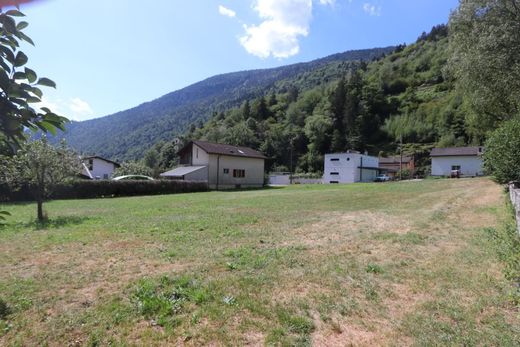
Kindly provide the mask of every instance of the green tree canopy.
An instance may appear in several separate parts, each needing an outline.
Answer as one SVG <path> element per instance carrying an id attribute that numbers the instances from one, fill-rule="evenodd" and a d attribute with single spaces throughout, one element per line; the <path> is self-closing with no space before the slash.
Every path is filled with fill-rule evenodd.
<path id="1" fill-rule="evenodd" d="M 487 141 L 484 156 L 484 167 L 487 173 L 492 175 L 498 183 L 506 183 L 512 181 L 520 181 L 520 119 L 517 118 L 504 123 L 491 134 Z"/>
<path id="2" fill-rule="evenodd" d="M 451 55 L 449 61 L 448 73 L 455 77 L 457 86 L 465 95 L 473 110 L 479 117 L 469 118 L 473 123 L 477 123 L 483 135 L 488 131 L 495 129 L 501 121 L 509 119 L 520 112 L 520 0 L 461 0 L 458 9 L 451 15 L 449 25 Z"/>
<path id="3" fill-rule="evenodd" d="M 42 139 L 25 143 L 21 147 L 12 158 L 4 156 L 0 158 L 1 166 L 3 169 L 2 176 L 2 180 L 14 189 L 24 186 L 28 186 L 31 190 L 37 203 L 37 216 L 40 221 L 45 219 L 42 206 L 44 201 L 50 196 L 56 185 L 64 182 L 73 178 L 81 172 L 81 164 L 78 155 L 67 148 L 63 141 L 57 148 L 48 143 L 47 139 L 44 136 Z"/>
<path id="4" fill-rule="evenodd" d="M 25 129 L 38 130 L 55 134 L 56 129 L 64 130 L 64 124 L 69 120 L 55 114 L 49 109 L 45 107 L 37 108 L 32 105 L 41 102 L 43 93 L 40 87 L 57 87 L 53 81 L 45 77 L 39 77 L 35 71 L 26 66 L 28 59 L 27 55 L 20 49 L 20 44 L 24 41 L 33 45 L 33 41 L 22 31 L 29 25 L 24 21 L 17 22 L 16 18 L 24 17 L 24 14 L 17 10 L 10 10 L 5 12 L 0 9 L 0 140 L 12 146 L 18 145 L 25 140 Z"/>

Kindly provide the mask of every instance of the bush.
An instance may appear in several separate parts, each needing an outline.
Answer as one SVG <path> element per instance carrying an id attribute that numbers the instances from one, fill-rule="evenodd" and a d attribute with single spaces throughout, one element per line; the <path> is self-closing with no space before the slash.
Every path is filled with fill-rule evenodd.
<path id="1" fill-rule="evenodd" d="M 133 196 L 154 195 L 208 191 L 208 185 L 204 182 L 196 182 L 177 180 L 156 180 L 152 181 L 144 180 L 140 181 L 134 180 L 123 181 L 101 180 L 80 180 L 56 186 L 49 199 L 78 199 L 93 198 L 116 197 Z M 17 191 L 13 191 L 4 186 L 0 188 L 0 201 L 33 201 L 34 198 L 30 187 L 26 186 Z"/>
<path id="2" fill-rule="evenodd" d="M 492 175 L 498 183 L 506 183 L 512 181 L 520 181 L 520 119 L 514 119 L 504 123 L 490 135 L 486 143 L 486 148 L 484 154 L 484 168 L 487 174 Z"/>

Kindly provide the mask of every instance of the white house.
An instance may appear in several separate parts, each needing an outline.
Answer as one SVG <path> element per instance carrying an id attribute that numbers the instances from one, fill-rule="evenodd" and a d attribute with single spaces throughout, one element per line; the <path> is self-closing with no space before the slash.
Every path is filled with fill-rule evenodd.
<path id="1" fill-rule="evenodd" d="M 91 179 L 110 179 L 112 176 L 116 168 L 117 168 L 121 165 L 117 162 L 106 159 L 99 156 L 89 156 L 81 158 L 83 167 L 82 175 L 87 177 Z"/>
<path id="2" fill-rule="evenodd" d="M 173 179 L 179 179 L 208 182 L 210 189 L 224 189 L 246 187 L 262 187 L 264 184 L 264 170 L 266 157 L 262 153 L 247 147 L 241 147 L 223 144 L 218 144 L 201 141 L 192 141 L 178 152 L 180 159 L 180 166 L 169 171 L 161 174 L 161 177 Z"/>
<path id="3" fill-rule="evenodd" d="M 332 183 L 344 183 L 367 182 L 372 182 L 383 169 L 379 167 L 379 158 L 353 151 L 349 151 L 346 153 L 326 154 L 325 157 L 324 168 L 323 183 L 327 184 Z"/>
<path id="4" fill-rule="evenodd" d="M 464 176 L 478 176 L 483 175 L 483 163 L 482 156 L 484 149 L 483 147 L 452 147 L 450 148 L 433 148 L 430 155 L 432 160 L 431 171 L 432 176 L 450 176 L 452 171 L 459 170 L 460 174 Z"/>

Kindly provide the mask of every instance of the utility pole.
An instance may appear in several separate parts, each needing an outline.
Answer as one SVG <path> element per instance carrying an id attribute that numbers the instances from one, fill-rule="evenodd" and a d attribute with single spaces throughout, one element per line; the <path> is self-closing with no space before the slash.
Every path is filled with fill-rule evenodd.
<path id="1" fill-rule="evenodd" d="M 293 175 L 293 144 L 294 138 L 291 138 L 290 143 L 290 185 L 292 185 Z"/>
<path id="2" fill-rule="evenodd" d="M 401 181 L 402 179 L 402 173 L 403 155 L 403 138 L 401 133 L 400 138 L 400 168 L 399 177 Z"/>

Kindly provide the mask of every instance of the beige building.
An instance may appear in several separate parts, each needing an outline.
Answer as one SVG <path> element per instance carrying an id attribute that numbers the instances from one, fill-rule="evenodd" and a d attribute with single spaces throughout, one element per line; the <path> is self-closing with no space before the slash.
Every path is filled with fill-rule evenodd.
<path id="1" fill-rule="evenodd" d="M 180 179 L 194 181 L 206 181 L 211 189 L 223 189 L 238 188 L 261 187 L 264 185 L 264 166 L 266 157 L 262 153 L 247 147 L 241 147 L 223 144 L 218 144 L 201 141 L 192 141 L 178 152 L 180 159 L 180 165 L 172 170 L 161 174 L 161 177 L 173 179 Z"/>

